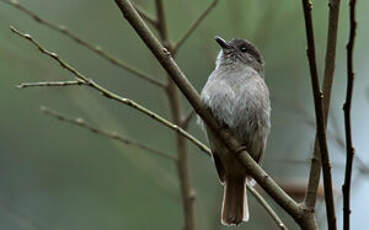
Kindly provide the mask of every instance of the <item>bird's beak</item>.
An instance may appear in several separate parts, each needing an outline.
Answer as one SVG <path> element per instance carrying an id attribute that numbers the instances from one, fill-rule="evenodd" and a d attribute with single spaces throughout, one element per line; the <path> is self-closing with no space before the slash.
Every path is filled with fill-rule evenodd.
<path id="1" fill-rule="evenodd" d="M 219 36 L 216 36 L 215 38 L 216 42 L 220 45 L 222 49 L 230 49 L 231 47 L 228 42 Z"/>

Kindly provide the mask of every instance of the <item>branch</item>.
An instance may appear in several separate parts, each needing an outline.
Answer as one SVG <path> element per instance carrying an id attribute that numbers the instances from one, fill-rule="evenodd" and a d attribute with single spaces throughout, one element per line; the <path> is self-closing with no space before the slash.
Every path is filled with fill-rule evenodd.
<path id="1" fill-rule="evenodd" d="M 195 212 L 194 208 L 195 194 L 191 181 L 190 170 L 188 163 L 188 149 L 185 140 L 181 135 L 177 134 L 176 137 L 178 159 L 177 163 L 177 167 L 180 185 L 184 218 L 184 230 L 195 230 Z M 183 128 L 181 125 L 182 110 L 177 88 L 173 82 L 168 76 L 168 81 L 166 89 L 166 92 L 169 103 L 173 122 Z M 167 24 L 165 13 L 164 5 L 162 0 L 155 0 L 158 20 L 158 26 L 157 28 L 162 42 L 168 49 L 173 51 L 172 44 L 169 38 L 169 34 Z"/>
<path id="2" fill-rule="evenodd" d="M 158 28 L 158 20 L 144 10 L 144 9 L 137 5 L 134 5 L 134 6 L 136 10 L 144 20 L 151 24 L 153 27 Z"/>
<path id="3" fill-rule="evenodd" d="M 64 122 L 65 122 L 82 127 L 89 130 L 94 133 L 103 135 L 116 140 L 125 144 L 134 146 L 150 152 L 165 158 L 168 159 L 176 161 L 177 159 L 176 157 L 171 155 L 167 153 L 162 152 L 151 147 L 138 142 L 134 140 L 129 139 L 126 137 L 124 137 L 116 132 L 111 132 L 104 130 L 98 128 L 93 126 L 86 122 L 81 118 L 75 118 L 75 119 L 67 117 L 64 115 L 55 111 L 51 110 L 47 107 L 41 106 L 41 111 L 46 114 L 54 117 Z"/>
<path id="4" fill-rule="evenodd" d="M 92 44 L 85 40 L 84 40 L 68 30 L 65 26 L 61 25 L 56 25 L 42 18 L 32 11 L 26 8 L 17 1 L 15 0 L 0 0 L 1 1 L 12 6 L 30 16 L 38 23 L 46 26 L 55 31 L 59 32 L 75 41 L 77 43 L 83 46 L 107 60 L 113 64 L 128 71 L 129 72 L 145 80 L 146 81 L 162 88 L 164 88 L 165 84 L 149 76 L 149 74 L 145 73 L 140 70 L 133 67 L 119 59 L 114 57 L 106 52 L 100 47 Z"/>
<path id="5" fill-rule="evenodd" d="M 35 87 L 59 87 L 68 86 L 79 85 L 79 86 L 84 84 L 84 82 L 80 80 L 73 80 L 69 81 L 49 81 L 39 82 L 21 83 L 16 85 L 16 87 L 22 89 L 22 88 Z"/>
<path id="6" fill-rule="evenodd" d="M 328 32 L 326 49 L 325 64 L 324 76 L 323 83 L 323 109 L 324 127 L 326 130 L 327 125 L 330 102 L 332 88 L 334 75 L 336 55 L 337 38 L 339 15 L 340 4 L 340 0 L 329 0 L 329 17 Z M 316 201 L 316 193 L 319 185 L 321 170 L 321 162 L 319 148 L 319 143 L 318 136 L 316 136 L 314 148 L 313 157 L 311 164 L 309 179 L 308 188 L 305 199 L 305 204 L 309 209 L 314 209 Z"/>
<path id="7" fill-rule="evenodd" d="M 168 49 L 164 48 L 160 43 L 137 13 L 129 0 L 115 0 L 123 15 L 132 26 L 166 71 L 179 88 L 195 110 L 213 131 L 240 160 L 244 165 L 250 174 L 263 188 L 269 195 L 291 215 L 300 226 L 306 229 L 313 229 L 316 225 L 310 212 L 307 212 L 289 196 L 277 184 L 252 158 L 245 150 L 240 151 L 241 147 L 234 137 L 226 130 L 221 128 L 215 120 L 202 104 L 199 94 L 197 92 L 187 79 L 174 60 Z"/>
<path id="8" fill-rule="evenodd" d="M 322 101 L 323 95 L 320 90 L 316 61 L 315 52 L 315 48 L 313 28 L 312 17 L 311 10 L 312 12 L 312 6 L 310 0 L 302 0 L 305 22 L 307 42 L 308 44 L 307 54 L 309 62 L 311 80 L 312 84 L 312 88 L 314 97 L 315 112 L 317 127 L 317 134 L 319 141 L 319 147 L 323 168 L 323 175 L 327 216 L 328 229 L 333 230 L 337 229 L 336 225 L 336 221 L 334 205 L 333 185 L 332 180 L 331 169 L 327 144 L 325 128 L 325 122 L 323 110 L 323 103 Z M 320 168 L 316 169 L 320 171 Z"/>
<path id="9" fill-rule="evenodd" d="M 164 118 L 148 109 L 130 99 L 121 97 L 118 95 L 106 89 L 87 77 L 80 73 L 74 68 L 67 63 L 56 54 L 49 51 L 44 48 L 28 34 L 24 34 L 20 32 L 13 27 L 11 27 L 12 32 L 28 40 L 35 46 L 43 53 L 57 61 L 61 66 L 76 76 L 76 78 L 84 82 L 84 85 L 88 86 L 102 93 L 102 95 L 108 98 L 124 104 L 129 106 L 138 111 L 153 119 L 167 127 L 179 133 L 185 137 L 207 154 L 210 155 L 211 152 L 209 148 L 194 137 L 190 134 L 178 126 L 170 122 Z"/>
<path id="10" fill-rule="evenodd" d="M 247 185 L 247 188 L 253 195 L 257 200 L 263 207 L 271 217 L 273 220 L 281 230 L 288 230 L 288 229 L 285 224 L 284 224 L 280 218 L 261 195 L 251 186 Z"/>
<path id="11" fill-rule="evenodd" d="M 354 46 L 356 31 L 357 24 L 355 16 L 356 0 L 350 0 L 350 31 L 349 40 L 347 46 L 347 85 L 346 100 L 343 107 L 344 111 L 345 126 L 346 142 L 346 153 L 347 151 L 346 162 L 345 177 L 343 187 L 342 185 L 343 197 L 343 213 L 344 217 L 343 220 L 344 230 L 350 230 L 350 212 L 351 214 L 350 205 L 350 197 L 351 185 L 352 169 L 353 161 L 355 150 L 353 146 L 352 140 L 351 117 L 351 109 L 353 92 L 354 76 L 353 64 Z"/>
<path id="12" fill-rule="evenodd" d="M 183 36 L 174 46 L 174 53 L 177 51 L 192 34 L 200 24 L 209 14 L 217 4 L 218 2 L 218 0 L 213 0 L 212 2 L 203 12 L 192 24 L 185 34 Z"/>

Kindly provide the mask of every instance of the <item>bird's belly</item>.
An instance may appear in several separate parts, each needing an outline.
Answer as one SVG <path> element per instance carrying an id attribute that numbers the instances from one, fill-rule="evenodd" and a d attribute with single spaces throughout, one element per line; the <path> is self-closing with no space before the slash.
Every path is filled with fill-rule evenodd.
<path id="1" fill-rule="evenodd" d="M 269 131 L 269 117 L 264 109 L 255 105 L 255 103 L 248 103 L 247 98 L 238 99 L 235 95 L 218 95 L 223 97 L 223 100 L 218 100 L 219 104 L 213 104 L 211 109 L 215 117 L 220 123 L 225 125 L 232 133 L 239 142 L 246 147 L 251 155 L 256 159 L 264 147 Z"/>

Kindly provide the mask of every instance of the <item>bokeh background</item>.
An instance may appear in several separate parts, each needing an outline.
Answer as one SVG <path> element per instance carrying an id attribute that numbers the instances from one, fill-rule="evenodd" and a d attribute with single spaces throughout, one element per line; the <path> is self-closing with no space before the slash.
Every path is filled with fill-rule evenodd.
<path id="1" fill-rule="evenodd" d="M 116 103 L 85 87 L 40 88 L 16 89 L 15 85 L 21 82 L 57 80 L 71 80 L 73 76 L 47 57 L 41 54 L 29 43 L 10 32 L 9 24 L 29 34 L 91 78 L 122 96 L 131 98 L 165 117 L 170 117 L 166 96 L 156 87 L 117 67 L 65 37 L 37 23 L 27 15 L 0 1 L 0 214 L 0 229 L 22 230 L 27 229 L 183 229 L 182 210 L 177 171 L 173 162 L 136 148 L 125 145 L 72 125 L 61 122 L 40 112 L 40 104 L 73 117 L 80 117 L 101 128 L 118 132 L 171 154 L 175 154 L 174 132 L 124 105 Z M 281 183 L 300 184 L 306 183 L 314 139 L 314 111 L 307 59 L 305 54 L 306 42 L 301 1 L 220 0 L 217 6 L 179 51 L 178 63 L 194 86 L 200 91 L 212 69 L 219 48 L 212 38 L 217 34 L 229 39 L 236 37 L 247 38 L 259 47 L 266 61 L 266 80 L 270 88 L 272 100 L 272 132 L 265 157 L 264 169 Z M 139 38 L 123 18 L 113 1 L 85 0 L 48 1 L 44 0 L 21 1 L 21 3 L 54 23 L 66 25 L 71 31 L 117 57 L 151 74 L 156 78 L 165 80 L 165 73 Z M 355 68 L 356 76 L 352 118 L 354 143 L 357 155 L 363 164 L 356 161 L 352 193 L 352 229 L 366 229 L 369 224 L 367 216 L 369 201 L 369 173 L 364 164 L 369 165 L 368 144 L 369 123 L 368 118 L 369 96 L 369 52 L 368 1 L 358 1 L 357 16 L 359 23 L 355 51 Z M 338 223 L 342 227 L 342 202 L 341 191 L 345 159 L 342 105 L 345 97 L 346 73 L 345 45 L 348 37 L 348 0 L 342 0 L 337 50 L 337 62 L 329 126 L 329 146 L 333 167 Z M 192 180 L 196 191 L 196 220 L 198 229 L 226 229 L 219 224 L 219 217 L 222 188 L 218 183 L 212 161 L 191 144 L 190 149 L 190 164 Z M 171 38 L 176 42 L 196 18 L 212 1 L 164 0 Z M 327 1 L 314 1 L 313 9 L 319 73 L 323 72 L 328 13 Z M 236 229 L 276 229 L 274 224 L 255 200 L 250 196 L 251 220 Z M 263 194 L 292 230 L 298 226 L 264 193 Z M 206 143 L 204 135 L 193 119 L 190 125 L 190 132 Z M 319 224 L 325 230 L 324 204 L 318 202 Z M 133 2 L 154 13 L 153 1 L 137 0 Z M 191 110 L 184 101 L 185 111 Z"/>

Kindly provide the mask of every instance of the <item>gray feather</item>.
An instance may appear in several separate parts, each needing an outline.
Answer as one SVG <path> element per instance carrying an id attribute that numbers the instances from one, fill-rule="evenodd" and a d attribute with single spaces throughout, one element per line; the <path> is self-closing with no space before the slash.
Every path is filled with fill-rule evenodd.
<path id="1" fill-rule="evenodd" d="M 228 127 L 238 140 L 242 144 L 249 148 L 248 150 L 254 157 L 259 158 L 258 154 L 264 149 L 270 129 L 270 112 L 269 91 L 261 75 L 249 66 L 241 65 L 235 66 L 225 66 L 216 68 L 210 76 L 202 91 L 201 96 L 203 102 L 210 110 L 215 117 L 221 124 L 223 123 Z"/>

